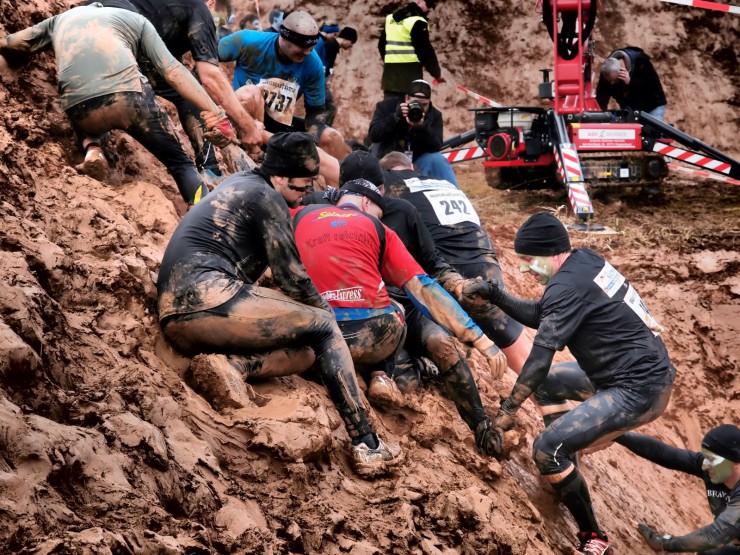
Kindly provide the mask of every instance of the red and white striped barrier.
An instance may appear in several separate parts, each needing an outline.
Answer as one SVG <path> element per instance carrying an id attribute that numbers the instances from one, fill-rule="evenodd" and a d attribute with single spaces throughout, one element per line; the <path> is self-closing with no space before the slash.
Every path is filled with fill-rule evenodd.
<path id="1" fill-rule="evenodd" d="M 562 145 L 561 148 L 561 153 L 563 158 L 563 162 L 568 181 L 575 179 L 579 181 L 583 181 L 583 175 L 579 159 L 575 147 Z"/>
<path id="2" fill-rule="evenodd" d="M 703 0 L 660 0 L 666 2 L 693 7 L 724 12 L 729 13 L 740 14 L 740 6 L 734 6 Z"/>
<path id="3" fill-rule="evenodd" d="M 475 92 L 468 89 L 452 81 L 448 80 L 445 82 L 447 82 L 456 87 L 456 88 L 475 100 L 492 107 L 502 107 L 503 105 L 492 100 Z M 433 84 L 436 85 L 440 82 L 434 79 Z"/>
<path id="4" fill-rule="evenodd" d="M 449 151 L 440 153 L 451 163 L 462 162 L 481 158 L 485 156 L 485 151 L 479 147 L 473 147 L 469 148 Z"/>
<path id="5" fill-rule="evenodd" d="M 673 170 L 709 179 L 713 179 L 735 185 L 740 185 L 740 180 L 735 179 L 711 172 L 691 168 L 675 163 L 668 163 L 668 167 Z"/>
<path id="6" fill-rule="evenodd" d="M 583 175 L 576 149 L 571 145 L 561 145 L 560 149 L 554 148 L 556 164 L 559 173 L 568 192 L 568 196 L 572 207 L 575 214 L 580 216 L 594 213 L 593 206 L 583 181 L 582 175 Z"/>
<path id="7" fill-rule="evenodd" d="M 669 157 L 718 172 L 729 174 L 731 168 L 730 164 L 713 159 L 694 152 L 685 150 L 677 147 L 656 141 L 653 147 L 653 151 Z"/>

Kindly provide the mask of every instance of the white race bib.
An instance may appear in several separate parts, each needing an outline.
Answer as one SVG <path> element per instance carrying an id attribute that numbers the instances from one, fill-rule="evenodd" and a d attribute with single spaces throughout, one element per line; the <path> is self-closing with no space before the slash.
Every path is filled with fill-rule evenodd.
<path id="1" fill-rule="evenodd" d="M 665 330 L 653 317 L 635 289 L 630 284 L 623 300 L 623 301 L 643 322 L 655 335 Z M 606 262 L 604 266 L 594 279 L 595 283 L 611 298 L 618 292 L 626 280 L 610 263 Z"/>
<path id="2" fill-rule="evenodd" d="M 441 225 L 454 225 L 463 222 L 470 222 L 480 226 L 480 220 L 470 201 L 464 193 L 457 189 L 450 189 L 446 190 L 438 190 L 424 191 L 424 194 L 427 198 L 435 212 L 435 214 Z"/>
<path id="3" fill-rule="evenodd" d="M 295 81 L 289 81 L 278 78 L 272 78 L 266 79 L 262 78 L 258 85 L 262 92 L 265 103 L 265 108 L 267 115 L 279 123 L 290 126 L 292 122 L 299 91 L 299 84 Z"/>

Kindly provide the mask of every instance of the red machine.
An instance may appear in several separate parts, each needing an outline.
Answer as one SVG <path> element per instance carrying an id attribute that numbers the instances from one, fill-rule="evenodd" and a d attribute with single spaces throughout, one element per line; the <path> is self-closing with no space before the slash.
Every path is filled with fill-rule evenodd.
<path id="1" fill-rule="evenodd" d="M 543 0 L 543 20 L 553 41 L 555 58 L 553 81 L 549 79 L 550 70 L 543 70 L 543 81 L 539 87 L 540 98 L 552 99 L 552 108 L 525 106 L 498 106 L 490 101 L 488 107 L 475 109 L 475 129 L 447 140 L 444 145 L 453 149 L 475 139 L 479 146 L 443 152 L 452 163 L 481 158 L 493 185 L 501 188 L 551 186 L 554 180 L 566 187 L 574 213 L 580 220 L 580 228 L 587 228 L 594 210 L 585 184 L 658 185 L 668 173 L 666 156 L 740 180 L 739 162 L 645 113 L 626 110 L 602 111 L 596 100 L 592 83 L 593 48 L 590 38 L 596 18 L 598 0 Z M 674 142 L 682 143 L 687 149 L 676 147 Z"/>

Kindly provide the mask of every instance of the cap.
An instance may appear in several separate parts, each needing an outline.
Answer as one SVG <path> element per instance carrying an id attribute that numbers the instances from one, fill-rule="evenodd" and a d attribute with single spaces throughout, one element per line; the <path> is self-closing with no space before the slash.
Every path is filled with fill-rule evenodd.
<path id="1" fill-rule="evenodd" d="M 386 202 L 379 189 L 372 183 L 365 179 L 354 179 L 343 184 L 340 189 L 340 192 L 360 195 L 369 199 L 381 208 L 385 213 L 386 207 Z"/>
<path id="2" fill-rule="evenodd" d="M 324 33 L 336 33 L 340 31 L 340 25 L 333 21 L 326 21 L 321 25 L 320 31 Z"/>
<path id="3" fill-rule="evenodd" d="M 319 172 L 320 161 L 314 137 L 304 132 L 292 132 L 288 133 L 278 133 L 272 136 L 268 143 L 264 159 L 260 170 L 269 175 L 292 178 L 297 177 L 315 177 Z"/>
<path id="4" fill-rule="evenodd" d="M 529 217 L 517 231 L 514 242 L 514 249 L 517 254 L 531 256 L 553 256 L 570 250 L 571 246 L 567 230 L 563 224 L 550 212 L 539 212 Z"/>
<path id="5" fill-rule="evenodd" d="M 351 153 L 341 162 L 339 180 L 340 186 L 346 182 L 358 179 L 363 179 L 368 181 L 377 187 L 383 186 L 384 180 L 383 173 L 377 158 L 369 152 L 359 150 Z"/>
<path id="6" fill-rule="evenodd" d="M 409 97 L 416 96 L 420 96 L 426 99 L 430 99 L 432 91 L 431 85 L 426 81 L 422 79 L 419 79 L 412 82 L 408 87 L 406 92 Z"/>
<path id="7" fill-rule="evenodd" d="M 737 426 L 729 424 L 724 424 L 710 430 L 705 436 L 702 442 L 702 447 L 718 455 L 735 463 L 740 463 L 740 430 Z"/>
<path id="8" fill-rule="evenodd" d="M 350 27 L 345 27 L 340 30 L 338 34 L 338 38 L 342 38 L 348 40 L 353 43 L 353 44 L 357 42 L 358 38 L 358 33 L 354 28 Z"/>

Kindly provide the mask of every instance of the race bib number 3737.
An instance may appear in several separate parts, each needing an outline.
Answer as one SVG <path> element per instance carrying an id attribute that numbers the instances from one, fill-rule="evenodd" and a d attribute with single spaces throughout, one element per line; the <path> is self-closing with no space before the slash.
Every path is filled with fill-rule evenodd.
<path id="1" fill-rule="evenodd" d="M 288 126 L 292 124 L 293 116 L 295 109 L 295 104 L 298 98 L 299 86 L 297 82 L 277 78 L 261 79 L 259 85 L 262 92 L 265 103 L 265 108 L 267 115 L 274 120 L 280 123 Z"/>

